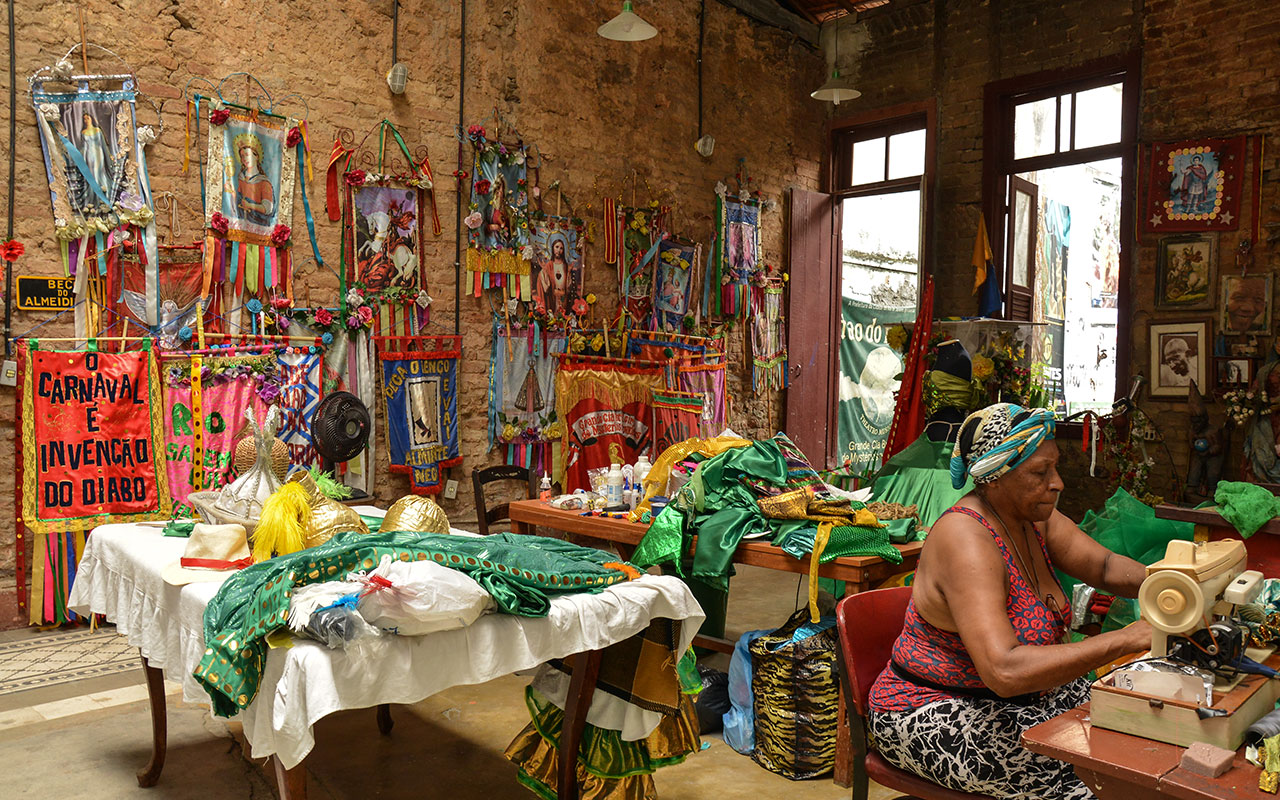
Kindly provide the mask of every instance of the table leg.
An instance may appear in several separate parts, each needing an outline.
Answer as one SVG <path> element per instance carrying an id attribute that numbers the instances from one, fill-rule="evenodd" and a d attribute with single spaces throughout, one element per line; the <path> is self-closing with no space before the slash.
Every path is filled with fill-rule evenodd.
<path id="1" fill-rule="evenodd" d="M 286 770 L 277 756 L 273 755 L 271 759 L 273 763 L 280 800 L 306 800 L 307 792 L 307 783 L 305 767 L 305 760 L 294 767 Z"/>
<path id="2" fill-rule="evenodd" d="M 559 747 L 558 800 L 578 800 L 577 759 L 588 710 L 591 704 L 600 670 L 602 653 L 597 650 L 572 655 L 570 662 L 573 668 L 566 706 Z"/>
<path id="3" fill-rule="evenodd" d="M 153 750 L 150 761 L 144 768 L 136 773 L 137 781 L 140 787 L 149 788 L 157 784 L 165 761 L 167 749 L 167 715 L 164 684 L 162 671 L 151 666 L 146 657 L 142 655 L 141 659 L 147 685 L 152 724 L 153 740 Z"/>
<path id="4" fill-rule="evenodd" d="M 839 686 L 838 717 L 837 721 L 835 759 L 833 770 L 833 782 L 842 787 L 847 788 L 851 787 L 854 778 L 851 731 L 849 726 L 845 692 L 843 686 Z"/>
<path id="5" fill-rule="evenodd" d="M 394 725 L 394 721 L 391 715 L 389 704 L 381 704 L 377 706 L 376 716 L 377 714 L 377 725 L 379 730 L 382 735 L 389 736 Z"/>

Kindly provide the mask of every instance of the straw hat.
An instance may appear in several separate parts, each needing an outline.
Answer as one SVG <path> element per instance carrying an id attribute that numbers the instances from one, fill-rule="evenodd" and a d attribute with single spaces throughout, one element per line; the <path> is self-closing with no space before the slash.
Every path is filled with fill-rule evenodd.
<path id="1" fill-rule="evenodd" d="M 237 524 L 215 525 L 196 523 L 181 559 L 166 566 L 162 573 L 163 578 L 168 584 L 181 585 L 196 582 L 218 581 L 253 563 L 248 544 L 245 528 Z"/>

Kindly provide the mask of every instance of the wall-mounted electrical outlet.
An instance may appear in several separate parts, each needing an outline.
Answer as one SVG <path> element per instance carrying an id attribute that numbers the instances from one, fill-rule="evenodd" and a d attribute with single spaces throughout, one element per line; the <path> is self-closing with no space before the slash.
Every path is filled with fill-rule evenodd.
<path id="1" fill-rule="evenodd" d="M 0 368 L 0 385 L 11 386 L 16 386 L 17 380 L 17 365 L 15 360 L 5 360 Z"/>
<path id="2" fill-rule="evenodd" d="M 458 488 L 458 481 L 454 479 L 450 479 L 446 481 L 443 495 L 445 499 L 456 499 Z"/>

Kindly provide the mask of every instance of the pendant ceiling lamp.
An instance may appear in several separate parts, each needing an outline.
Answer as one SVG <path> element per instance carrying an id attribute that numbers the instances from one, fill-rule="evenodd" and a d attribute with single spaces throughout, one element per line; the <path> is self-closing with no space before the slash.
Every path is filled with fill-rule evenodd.
<path id="1" fill-rule="evenodd" d="M 633 12 L 631 0 L 624 0 L 621 13 L 598 28 L 597 32 L 601 37 L 618 41 L 642 41 L 655 37 L 658 32 L 655 27 L 646 22 Z"/>
<path id="2" fill-rule="evenodd" d="M 839 17 L 836 23 L 834 38 L 835 57 L 833 61 L 832 77 L 816 90 L 811 93 L 812 98 L 821 101 L 831 101 L 837 106 L 843 101 L 856 99 L 861 96 L 861 92 L 853 88 L 840 74 L 838 67 L 839 41 Z"/>

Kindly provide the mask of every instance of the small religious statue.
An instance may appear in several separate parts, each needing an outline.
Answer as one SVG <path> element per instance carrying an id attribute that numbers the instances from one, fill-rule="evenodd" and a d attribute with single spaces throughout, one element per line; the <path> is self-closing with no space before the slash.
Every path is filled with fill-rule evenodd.
<path id="1" fill-rule="evenodd" d="M 1192 380 L 1188 392 L 1188 405 L 1190 420 L 1190 461 L 1186 483 L 1188 495 L 1197 495 L 1202 499 L 1212 498 L 1221 477 L 1223 462 L 1229 447 L 1230 433 L 1221 426 L 1210 423 L 1208 410 L 1194 380 Z"/>

